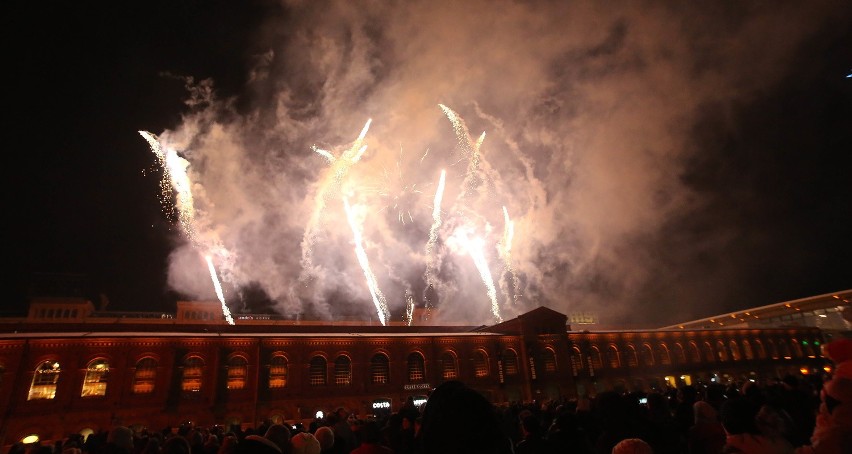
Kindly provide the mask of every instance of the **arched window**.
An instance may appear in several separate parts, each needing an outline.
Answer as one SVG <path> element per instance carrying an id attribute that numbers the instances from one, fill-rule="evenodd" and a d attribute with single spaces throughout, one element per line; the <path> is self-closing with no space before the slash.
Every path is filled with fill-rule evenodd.
<path id="1" fill-rule="evenodd" d="M 325 358 L 319 355 L 314 357 L 310 360 L 309 367 L 309 384 L 312 386 L 322 386 L 327 384 L 327 362 Z"/>
<path id="2" fill-rule="evenodd" d="M 608 366 L 611 368 L 620 368 L 620 362 L 619 353 L 617 347 L 613 344 L 609 344 L 606 350 L 606 355 Z"/>
<path id="3" fill-rule="evenodd" d="M 790 340 L 790 344 L 792 347 L 792 352 L 794 357 L 799 358 L 803 357 L 801 344 L 800 343 L 797 339 L 793 338 Z"/>
<path id="4" fill-rule="evenodd" d="M 659 343 L 657 346 L 657 356 L 659 359 L 661 365 L 671 365 L 672 363 L 670 353 L 666 344 L 664 343 Z"/>
<path id="5" fill-rule="evenodd" d="M 778 342 L 778 349 L 780 357 L 786 359 L 791 359 L 791 356 L 789 346 L 785 339 L 779 339 Z"/>
<path id="6" fill-rule="evenodd" d="M 385 384 L 389 382 L 389 361 L 387 356 L 382 353 L 377 353 L 372 356 L 370 363 L 371 377 L 371 384 Z"/>
<path id="7" fill-rule="evenodd" d="M 518 375 L 519 371 L 518 359 L 517 355 L 515 351 L 511 349 L 506 349 L 503 354 L 503 362 L 505 374 L 508 376 Z"/>
<path id="8" fill-rule="evenodd" d="M 731 340 L 729 343 L 729 348 L 731 353 L 731 357 L 733 361 L 738 361 L 741 359 L 740 350 L 738 345 L 735 340 Z"/>
<path id="9" fill-rule="evenodd" d="M 710 342 L 704 342 L 703 344 L 704 356 L 705 361 L 710 362 L 715 362 L 716 358 L 711 345 Z"/>
<path id="10" fill-rule="evenodd" d="M 425 381 L 425 361 L 423 356 L 418 352 L 412 352 L 407 356 L 408 376 L 409 383 L 419 383 Z"/>
<path id="11" fill-rule="evenodd" d="M 675 347 L 674 349 L 676 361 L 680 364 L 686 364 L 687 362 L 686 354 L 682 344 L 678 343 L 675 343 Z"/>
<path id="12" fill-rule="evenodd" d="M 442 378 L 445 380 L 450 380 L 458 378 L 458 369 L 455 355 L 451 352 L 447 351 L 442 354 L 441 356 Z"/>
<path id="13" fill-rule="evenodd" d="M 598 370 L 602 369 L 603 365 L 602 357 L 599 349 L 596 345 L 592 345 L 590 351 L 591 365 L 594 370 Z"/>
<path id="14" fill-rule="evenodd" d="M 145 357 L 136 362 L 133 376 L 132 391 L 135 394 L 148 394 L 153 393 L 157 372 L 158 363 L 153 357 Z"/>
<path id="15" fill-rule="evenodd" d="M 248 372 L 248 366 L 247 361 L 243 356 L 235 355 L 228 359 L 227 368 L 227 389 L 232 390 L 237 390 L 244 389 L 246 385 Z"/>
<path id="16" fill-rule="evenodd" d="M 473 357 L 474 373 L 477 378 L 483 378 L 489 376 L 490 370 L 488 358 L 487 354 L 482 350 L 477 350 L 473 352 Z"/>
<path id="17" fill-rule="evenodd" d="M 649 344 L 645 343 L 640 348 L 640 352 L 641 358 L 643 365 L 648 366 L 653 366 L 655 363 L 653 352 Z"/>
<path id="18" fill-rule="evenodd" d="M 775 343 L 772 339 L 768 339 L 766 342 L 768 347 L 768 352 L 771 358 L 774 359 L 778 359 L 779 355 L 778 350 Z"/>
<path id="19" fill-rule="evenodd" d="M 557 370 L 557 364 L 555 351 L 549 347 L 545 347 L 542 352 L 542 361 L 544 368 L 545 373 L 555 373 Z"/>
<path id="20" fill-rule="evenodd" d="M 754 359 L 754 354 L 751 345 L 748 340 L 742 340 L 742 347 L 745 358 L 745 359 L 750 360 Z"/>
<path id="21" fill-rule="evenodd" d="M 182 391 L 186 393 L 200 393 L 203 379 L 204 363 L 203 359 L 197 356 L 190 356 L 185 359 L 183 366 L 182 383 Z"/>
<path id="22" fill-rule="evenodd" d="M 766 352 L 765 348 L 763 344 L 759 339 L 755 339 L 754 341 L 757 352 L 757 357 L 760 359 L 766 359 Z"/>
<path id="23" fill-rule="evenodd" d="M 689 345 L 688 350 L 688 355 L 691 362 L 696 363 L 701 362 L 701 356 L 697 344 L 694 342 L 690 341 L 688 345 Z"/>
<path id="24" fill-rule="evenodd" d="M 106 359 L 98 358 L 89 362 L 84 379 L 81 392 L 81 397 L 86 397 L 103 396 L 106 394 L 108 373 L 109 373 L 109 365 Z"/>
<path id="25" fill-rule="evenodd" d="M 724 343 L 720 340 L 716 342 L 716 349 L 718 357 L 719 362 L 724 362 L 728 361 L 728 357 L 726 349 Z"/>
<path id="26" fill-rule="evenodd" d="M 345 355 L 340 355 L 335 359 L 334 366 L 334 375 L 335 385 L 346 386 L 350 385 L 352 380 L 351 359 Z"/>
<path id="27" fill-rule="evenodd" d="M 585 365 L 583 359 L 581 351 L 578 347 L 574 346 L 571 350 L 571 357 L 572 371 L 574 376 L 578 376 L 579 372 L 585 369 Z"/>
<path id="28" fill-rule="evenodd" d="M 61 372 L 60 364 L 57 361 L 42 361 L 36 368 L 28 395 L 28 400 L 49 399 L 54 399 L 58 380 Z"/>
<path id="29" fill-rule="evenodd" d="M 639 363 L 638 356 L 634 345 L 628 344 L 626 349 L 627 365 L 634 368 L 638 367 Z"/>
<path id="30" fill-rule="evenodd" d="M 811 342 L 805 341 L 803 343 L 803 347 L 804 353 L 807 357 L 811 358 L 815 357 L 813 348 L 811 344 Z"/>
<path id="31" fill-rule="evenodd" d="M 283 388 L 287 386 L 289 371 L 288 362 L 285 356 L 281 354 L 275 354 L 270 358 L 269 375 L 269 388 Z"/>

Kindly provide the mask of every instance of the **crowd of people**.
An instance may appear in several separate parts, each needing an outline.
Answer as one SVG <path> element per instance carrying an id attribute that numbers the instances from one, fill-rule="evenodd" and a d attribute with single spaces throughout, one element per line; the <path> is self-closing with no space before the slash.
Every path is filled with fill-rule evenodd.
<path id="1" fill-rule="evenodd" d="M 568 399 L 496 407 L 474 389 L 459 381 L 446 382 L 434 389 L 421 409 L 410 399 L 397 411 L 380 417 L 358 418 L 341 408 L 306 426 L 265 423 L 255 428 L 198 427 L 188 424 L 155 432 L 136 433 L 123 425 L 85 438 L 71 437 L 53 444 L 13 445 L 8 454 L 450 454 L 462 453 L 527 454 L 535 453 L 618 454 L 815 454 L 852 453 L 852 339 L 843 339 L 826 350 L 836 366 L 832 377 L 823 383 L 792 376 L 770 383 L 749 382 L 728 385 L 686 386 L 647 393 L 607 391 L 590 398 Z"/>

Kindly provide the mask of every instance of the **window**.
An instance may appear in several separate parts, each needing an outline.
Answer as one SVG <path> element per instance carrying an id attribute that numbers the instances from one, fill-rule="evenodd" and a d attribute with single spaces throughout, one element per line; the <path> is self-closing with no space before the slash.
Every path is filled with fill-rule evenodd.
<path id="1" fill-rule="evenodd" d="M 728 356 L 725 347 L 724 343 L 720 340 L 716 342 L 716 348 L 719 362 L 724 362 L 728 361 Z"/>
<path id="2" fill-rule="evenodd" d="M 729 343 L 729 347 L 731 354 L 731 358 L 735 361 L 739 361 L 741 358 L 740 350 L 738 345 L 735 340 L 731 340 Z"/>
<path id="3" fill-rule="evenodd" d="M 602 360 L 601 353 L 597 346 L 592 346 L 590 350 L 590 357 L 592 369 L 597 370 L 602 369 L 603 364 Z"/>
<path id="4" fill-rule="evenodd" d="M 49 399 L 53 399 L 55 396 L 58 378 L 61 372 L 60 363 L 53 361 L 44 361 L 39 364 L 35 370 L 28 396 L 28 400 Z"/>
<path id="5" fill-rule="evenodd" d="M 387 355 L 380 353 L 376 353 L 371 359 L 370 365 L 371 375 L 371 383 L 376 384 L 387 384 L 389 381 L 389 361 Z"/>
<path id="6" fill-rule="evenodd" d="M 791 356 L 789 346 L 785 339 L 780 339 L 778 342 L 778 348 L 780 356 L 785 359 L 791 359 Z"/>
<path id="7" fill-rule="evenodd" d="M 610 344 L 606 350 L 607 362 L 610 368 L 616 368 L 620 367 L 619 353 L 615 345 Z"/>
<path id="8" fill-rule="evenodd" d="M 204 363 L 203 359 L 197 356 L 190 356 L 185 359 L 183 367 L 182 384 L 182 392 L 192 394 L 201 392 L 203 377 Z"/>
<path id="9" fill-rule="evenodd" d="M 271 357 L 269 368 L 269 388 L 282 388 L 287 385 L 288 377 L 288 362 L 285 356 L 280 354 L 276 354 Z"/>
<path id="10" fill-rule="evenodd" d="M 694 342 L 690 342 L 688 351 L 689 355 L 690 361 L 694 363 L 699 363 L 701 360 L 701 356 L 697 344 Z"/>
<path id="11" fill-rule="evenodd" d="M 634 346 L 628 343 L 626 350 L 627 364 L 630 367 L 638 367 L 639 363 L 638 360 L 638 356 L 636 350 Z"/>
<path id="12" fill-rule="evenodd" d="M 139 360 L 136 364 L 133 377 L 132 390 L 133 394 L 149 394 L 153 392 L 154 388 L 157 370 L 157 361 L 151 357 L 146 357 Z"/>
<path id="13" fill-rule="evenodd" d="M 755 342 L 756 349 L 757 351 L 757 355 L 759 359 L 766 359 L 766 351 L 761 341 L 756 339 L 754 342 Z"/>
<path id="14" fill-rule="evenodd" d="M 671 365 L 672 363 L 669 351 L 665 343 L 659 343 L 658 346 L 657 355 L 659 359 L 661 365 Z"/>
<path id="15" fill-rule="evenodd" d="M 555 352 L 552 348 L 546 347 L 542 353 L 542 361 L 545 373 L 555 373 L 557 370 L 557 364 Z"/>
<path id="16" fill-rule="evenodd" d="M 473 354 L 473 359 L 474 373 L 477 378 L 483 378 L 489 376 L 490 369 L 487 355 L 484 351 L 480 350 L 476 350 Z"/>
<path id="17" fill-rule="evenodd" d="M 518 360 L 517 355 L 515 351 L 508 348 L 503 354 L 503 358 L 504 370 L 506 375 L 518 375 L 519 371 Z"/>
<path id="18" fill-rule="evenodd" d="M 450 380 L 458 378 L 458 369 L 456 359 L 452 352 L 446 351 L 441 356 L 442 378 L 445 380 Z"/>
<path id="19" fill-rule="evenodd" d="M 754 354 L 751 345 L 748 340 L 743 340 L 742 342 L 743 352 L 747 360 L 751 360 L 754 359 Z"/>
<path id="20" fill-rule="evenodd" d="M 414 352 L 409 354 L 407 359 L 408 373 L 408 380 L 412 383 L 416 383 L 424 381 L 425 377 L 425 362 L 423 357 L 419 352 Z"/>
<path id="21" fill-rule="evenodd" d="M 703 346 L 704 350 L 705 360 L 708 362 L 713 362 L 715 361 L 715 357 L 711 344 L 708 342 L 704 342 Z"/>
<path id="22" fill-rule="evenodd" d="M 87 366 L 80 397 L 84 397 L 105 396 L 107 387 L 107 378 L 109 371 L 109 366 L 107 361 L 102 358 L 91 360 Z"/>
<path id="23" fill-rule="evenodd" d="M 351 361 L 349 357 L 344 355 L 340 355 L 335 359 L 334 366 L 334 375 L 335 385 L 339 385 L 343 386 L 350 385 L 352 380 L 351 365 Z"/>
<path id="24" fill-rule="evenodd" d="M 772 359 L 778 359 L 779 357 L 778 350 L 773 340 L 769 339 L 767 342 L 768 350 L 769 354 Z"/>
<path id="25" fill-rule="evenodd" d="M 678 343 L 675 343 L 675 347 L 674 349 L 676 361 L 680 364 L 686 364 L 687 362 L 686 353 L 684 349 L 682 344 Z"/>
<path id="26" fill-rule="evenodd" d="M 321 356 L 315 356 L 310 360 L 309 369 L 309 382 L 311 386 L 322 386 L 327 384 L 327 362 L 325 358 Z"/>
<path id="27" fill-rule="evenodd" d="M 243 356 L 235 355 L 228 359 L 227 368 L 227 390 L 239 390 L 245 388 L 247 380 L 248 368 L 247 361 Z"/>
<path id="28" fill-rule="evenodd" d="M 643 365 L 648 366 L 653 366 L 655 363 L 653 352 L 649 344 L 645 343 L 640 348 L 641 357 Z"/>
<path id="29" fill-rule="evenodd" d="M 571 353 L 571 357 L 572 371 L 574 376 L 577 376 L 581 370 L 583 370 L 585 367 L 583 359 L 582 354 L 579 348 L 575 346 L 576 347 L 572 347 Z"/>

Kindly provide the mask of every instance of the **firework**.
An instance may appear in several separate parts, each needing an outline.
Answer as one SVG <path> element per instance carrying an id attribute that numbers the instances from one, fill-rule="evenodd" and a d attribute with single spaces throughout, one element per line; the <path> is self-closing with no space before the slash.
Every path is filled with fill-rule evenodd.
<path id="1" fill-rule="evenodd" d="M 355 250 L 357 258 L 366 278 L 368 287 L 375 306 L 377 311 L 377 314 L 382 325 L 386 325 L 390 315 L 385 298 L 378 286 L 378 284 L 374 274 L 370 268 L 366 252 L 363 247 L 361 229 L 355 219 L 355 213 L 353 208 L 349 205 L 348 200 L 344 197 L 343 201 L 348 221 L 353 233 L 353 240 L 355 244 Z"/>

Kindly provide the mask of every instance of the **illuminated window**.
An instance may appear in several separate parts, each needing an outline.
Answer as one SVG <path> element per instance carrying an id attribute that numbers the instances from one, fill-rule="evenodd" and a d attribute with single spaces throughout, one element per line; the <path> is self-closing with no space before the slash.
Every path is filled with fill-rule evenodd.
<path id="1" fill-rule="evenodd" d="M 59 363 L 54 361 L 42 361 L 35 370 L 28 396 L 28 400 L 51 399 L 55 398 L 57 383 L 61 370 Z"/>
<path id="2" fill-rule="evenodd" d="M 638 356 L 635 348 L 632 344 L 628 344 L 625 353 L 628 367 L 638 367 L 639 363 L 638 360 Z"/>
<path id="3" fill-rule="evenodd" d="M 414 352 L 409 354 L 407 359 L 408 373 L 408 380 L 412 383 L 416 383 L 424 381 L 425 377 L 425 362 L 423 357 L 419 352 Z"/>
<path id="4" fill-rule="evenodd" d="M 729 347 L 731 354 L 731 358 L 735 361 L 739 361 L 741 358 L 740 350 L 738 345 L 735 340 L 731 340 L 729 343 Z"/>
<path id="5" fill-rule="evenodd" d="M 335 359 L 334 366 L 334 375 L 335 385 L 341 385 L 343 386 L 351 384 L 352 377 L 351 366 L 351 361 L 349 357 L 344 355 L 340 355 Z"/>
<path id="6" fill-rule="evenodd" d="M 688 353 L 691 362 L 696 363 L 701 362 L 701 356 L 697 344 L 694 342 L 689 342 Z"/>
<path id="7" fill-rule="evenodd" d="M 766 352 L 765 348 L 763 344 L 760 340 L 756 340 L 754 341 L 757 352 L 757 357 L 760 359 L 766 359 Z"/>
<path id="8" fill-rule="evenodd" d="M 610 368 L 616 368 L 620 367 L 620 363 L 619 354 L 618 350 L 614 344 L 610 344 L 606 351 L 607 361 Z"/>
<path id="9" fill-rule="evenodd" d="M 444 352 L 441 357 L 442 377 L 445 380 L 450 380 L 458 378 L 458 369 L 456 359 L 454 355 L 450 352 Z"/>
<path id="10" fill-rule="evenodd" d="M 285 356 L 278 354 L 277 355 L 273 355 L 270 361 L 269 372 L 269 388 L 282 388 L 287 385 L 288 377 L 288 362 Z"/>
<path id="11" fill-rule="evenodd" d="M 243 356 L 235 355 L 228 359 L 227 368 L 227 389 L 232 390 L 239 390 L 245 388 L 247 380 L 248 368 L 247 361 Z"/>
<path id="12" fill-rule="evenodd" d="M 309 383 L 313 386 L 322 386 L 327 384 L 327 362 L 325 358 L 321 356 L 316 356 L 311 359 L 309 366 Z"/>
<path id="13" fill-rule="evenodd" d="M 148 394 L 153 392 L 154 388 L 157 370 L 157 361 L 151 357 L 146 357 L 141 359 L 136 363 L 133 377 L 132 392 L 135 394 Z"/>
<path id="14" fill-rule="evenodd" d="M 751 345 L 748 340 L 743 340 L 742 343 L 742 348 L 745 358 L 745 359 L 750 360 L 754 359 L 754 354 Z"/>
<path id="15" fill-rule="evenodd" d="M 672 363 L 670 353 L 665 343 L 659 343 L 658 346 L 657 355 L 659 359 L 661 365 L 671 365 Z"/>
<path id="16" fill-rule="evenodd" d="M 791 359 L 790 349 L 788 343 L 784 340 L 782 339 L 778 341 L 778 347 L 779 353 L 781 357 L 787 359 Z"/>
<path id="17" fill-rule="evenodd" d="M 106 394 L 108 373 L 109 373 L 109 364 L 105 359 L 101 358 L 92 361 L 88 364 L 82 387 L 81 397 L 103 396 Z"/>
<path id="18" fill-rule="evenodd" d="M 714 362 L 716 358 L 713 351 L 711 344 L 708 342 L 704 342 L 703 347 L 704 349 L 705 361 L 710 362 Z"/>
<path id="19" fill-rule="evenodd" d="M 579 348 L 575 346 L 576 347 L 572 347 L 571 354 L 571 362 L 573 375 L 576 376 L 580 373 L 579 372 L 585 369 L 585 367 L 583 359 L 582 354 Z"/>
<path id="20" fill-rule="evenodd" d="M 649 344 L 645 343 L 640 348 L 640 352 L 641 356 L 642 364 L 646 366 L 653 366 L 655 363 L 653 352 Z"/>
<path id="21" fill-rule="evenodd" d="M 779 357 L 778 349 L 777 349 L 776 345 L 773 340 L 770 339 L 766 341 L 768 348 L 768 352 L 771 358 L 774 359 L 778 359 Z"/>
<path id="22" fill-rule="evenodd" d="M 380 353 L 376 353 L 371 359 L 370 365 L 371 375 L 371 383 L 376 384 L 385 384 L 389 382 L 389 361 L 387 355 Z"/>
<path id="23" fill-rule="evenodd" d="M 516 375 L 519 373 L 518 360 L 517 353 L 513 350 L 509 349 L 504 352 L 503 357 L 504 370 L 506 375 Z"/>
<path id="24" fill-rule="evenodd" d="M 477 378 L 482 378 L 488 376 L 490 371 L 487 353 L 481 350 L 476 350 L 473 354 L 473 359 L 474 373 Z"/>
<path id="25" fill-rule="evenodd" d="M 719 362 L 724 362 L 728 361 L 728 355 L 724 344 L 721 340 L 716 342 L 716 349 L 718 357 Z"/>
<path id="26" fill-rule="evenodd" d="M 675 343 L 674 351 L 676 360 L 679 364 L 683 364 L 687 363 L 686 353 L 683 347 L 680 343 Z"/>
<path id="27" fill-rule="evenodd" d="M 601 358 L 601 353 L 597 346 L 591 346 L 590 353 L 591 365 L 594 370 L 598 370 L 602 369 L 603 365 L 602 356 Z"/>
<path id="28" fill-rule="evenodd" d="M 547 347 L 543 350 L 542 355 L 542 361 L 545 373 L 553 373 L 557 371 L 557 364 L 555 352 L 552 348 Z"/>
<path id="29" fill-rule="evenodd" d="M 184 359 L 181 388 L 185 395 L 192 395 L 200 392 L 201 390 L 203 378 L 204 362 L 199 356 L 191 356 Z"/>

